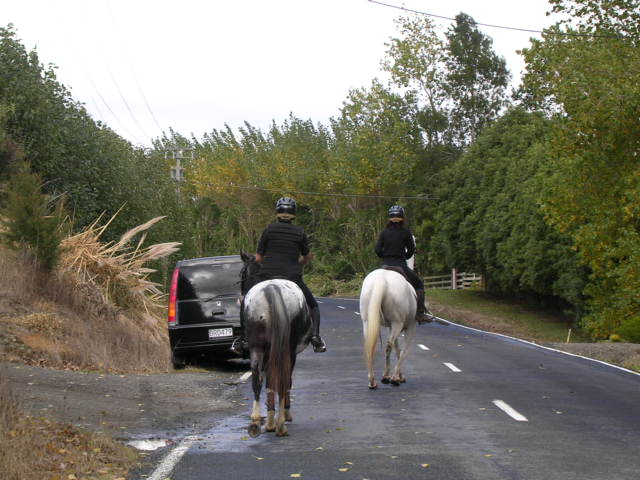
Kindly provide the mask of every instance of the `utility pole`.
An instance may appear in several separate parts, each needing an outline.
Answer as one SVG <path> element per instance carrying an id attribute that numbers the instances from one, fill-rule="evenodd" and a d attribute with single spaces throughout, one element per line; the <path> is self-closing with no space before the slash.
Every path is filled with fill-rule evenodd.
<path id="1" fill-rule="evenodd" d="M 171 167 L 170 174 L 172 179 L 177 182 L 184 182 L 186 179 L 184 169 L 181 164 L 181 160 L 185 160 L 189 159 L 193 161 L 194 155 L 193 149 L 180 148 L 176 148 L 167 149 L 164 154 L 166 159 L 170 158 L 175 161 L 175 165 Z"/>

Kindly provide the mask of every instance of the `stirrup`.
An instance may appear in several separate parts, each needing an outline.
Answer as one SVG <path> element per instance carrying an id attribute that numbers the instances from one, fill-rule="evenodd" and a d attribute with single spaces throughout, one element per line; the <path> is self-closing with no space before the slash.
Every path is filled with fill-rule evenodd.
<path id="1" fill-rule="evenodd" d="M 326 352 L 326 345 L 322 339 L 319 335 L 313 335 L 310 340 L 311 345 L 312 344 L 315 353 L 321 353 Z"/>
<path id="2" fill-rule="evenodd" d="M 243 355 L 245 351 L 246 351 L 248 346 L 246 341 L 244 338 L 240 337 L 236 337 L 233 342 L 230 348 L 230 350 L 238 355 Z"/>
<path id="3" fill-rule="evenodd" d="M 434 316 L 429 313 L 425 312 L 421 312 L 421 313 L 416 315 L 416 319 L 418 324 L 420 325 L 426 323 L 430 323 L 434 321 Z"/>

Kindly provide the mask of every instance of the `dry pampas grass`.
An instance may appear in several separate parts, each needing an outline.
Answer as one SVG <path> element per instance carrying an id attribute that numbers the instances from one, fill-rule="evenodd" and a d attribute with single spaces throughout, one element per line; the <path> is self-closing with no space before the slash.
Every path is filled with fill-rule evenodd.
<path id="1" fill-rule="evenodd" d="M 61 242 L 62 252 L 58 267 L 59 272 L 65 275 L 70 275 L 77 287 L 85 289 L 97 290 L 105 303 L 111 303 L 124 309 L 138 311 L 147 315 L 156 316 L 164 309 L 164 296 L 156 284 L 147 277 L 156 270 L 144 266 L 149 262 L 166 257 L 178 251 L 180 243 L 174 242 L 156 244 L 146 247 L 142 246 L 146 237 L 145 231 L 165 217 L 157 217 L 126 232 L 117 242 L 101 243 L 100 238 L 115 216 L 103 225 L 99 225 L 100 217 L 81 232 L 66 238 Z M 139 233 L 143 233 L 136 244 L 131 243 Z"/>

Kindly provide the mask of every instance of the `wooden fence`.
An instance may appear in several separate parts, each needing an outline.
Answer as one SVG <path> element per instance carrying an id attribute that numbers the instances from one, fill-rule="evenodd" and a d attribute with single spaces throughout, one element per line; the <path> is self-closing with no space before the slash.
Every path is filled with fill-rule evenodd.
<path id="1" fill-rule="evenodd" d="M 423 278 L 425 286 L 425 288 L 448 289 L 464 289 L 482 285 L 482 276 L 474 273 L 459 272 L 455 269 L 453 269 L 450 275 L 431 276 Z"/>

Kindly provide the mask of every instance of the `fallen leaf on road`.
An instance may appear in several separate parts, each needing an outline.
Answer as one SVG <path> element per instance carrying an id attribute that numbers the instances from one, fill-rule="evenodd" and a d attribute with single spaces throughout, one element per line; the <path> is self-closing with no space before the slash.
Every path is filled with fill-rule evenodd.
<path id="1" fill-rule="evenodd" d="M 347 472 L 351 469 L 347 468 L 339 468 L 338 470 L 341 472 Z"/>
<path id="2" fill-rule="evenodd" d="M 299 473 L 293 473 L 295 474 L 291 474 L 290 477 L 293 478 L 300 478 L 301 476 L 301 474 Z"/>
<path id="3" fill-rule="evenodd" d="M 430 467 L 429 466 L 431 465 L 427 463 L 424 463 L 420 465 L 424 468 Z"/>

